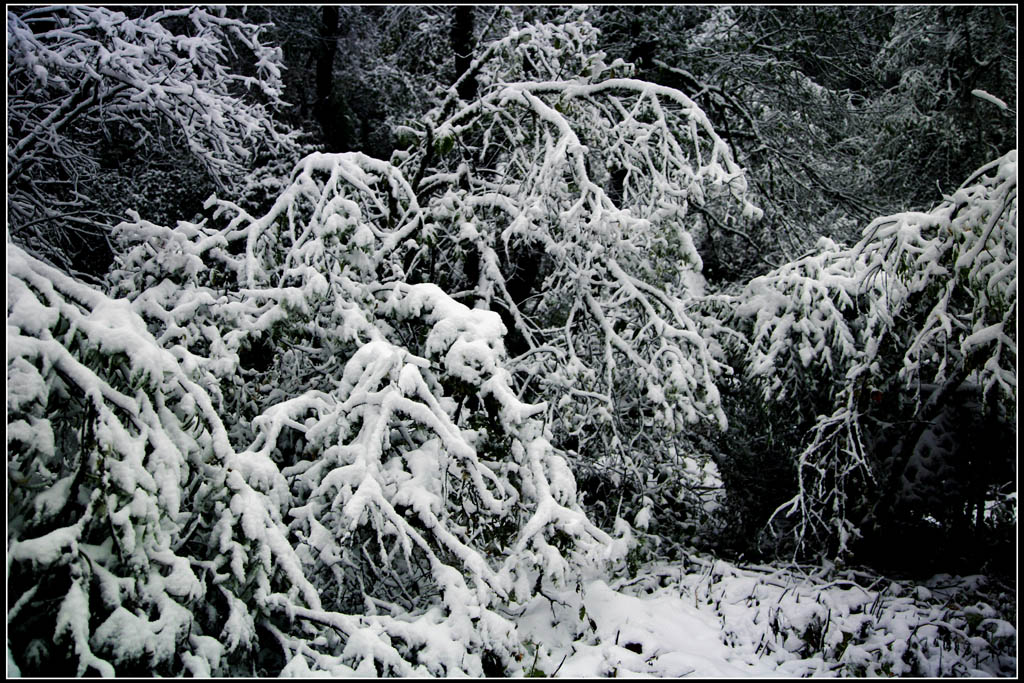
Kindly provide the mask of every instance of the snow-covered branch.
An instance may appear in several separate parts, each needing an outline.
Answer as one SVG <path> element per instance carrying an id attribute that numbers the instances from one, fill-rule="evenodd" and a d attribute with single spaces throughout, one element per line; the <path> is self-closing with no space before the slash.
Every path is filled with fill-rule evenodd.
<path id="1" fill-rule="evenodd" d="M 375 661 L 389 671 L 480 674 L 482 648 L 507 661 L 516 645 L 515 629 L 504 615 L 545 587 L 570 587 L 582 576 L 624 556 L 630 537 L 622 528 L 615 539 L 591 523 L 579 507 L 574 478 L 563 456 L 553 450 L 543 419 L 545 405 L 525 405 L 514 392 L 503 340 L 506 329 L 497 313 L 465 307 L 431 283 L 407 283 L 403 267 L 413 235 L 422 238 L 424 216 L 399 169 L 356 153 L 309 156 L 296 167 L 292 180 L 265 215 L 255 217 L 228 201 L 213 201 L 214 217 L 202 224 L 181 223 L 173 230 L 141 220 L 118 227 L 125 254 L 111 277 L 114 292 L 125 297 L 168 353 L 197 376 L 217 413 L 234 415 L 227 435 L 239 475 L 253 489 L 237 512 L 243 526 L 266 527 L 282 553 L 294 552 L 298 560 L 279 563 L 318 589 L 317 605 L 258 583 L 258 601 L 274 629 L 290 666 L 350 673 Z M 357 648 L 364 632 L 350 628 L 357 614 L 373 622 L 378 645 Z M 438 644 L 431 634 L 441 613 L 458 634 L 458 643 Z M 278 615 L 295 615 L 326 642 L 277 621 Z M 275 513 L 269 517 L 249 517 L 260 497 Z M 409 621 L 386 616 L 399 610 L 416 618 Z M 398 655 L 379 644 L 401 642 Z M 454 646 L 466 655 L 441 655 Z"/>
<path id="2" fill-rule="evenodd" d="M 667 460 L 686 429 L 703 420 L 725 427 L 715 379 L 727 370 L 718 351 L 716 323 L 697 312 L 695 304 L 703 295 L 702 263 L 692 238 L 689 211 L 719 196 L 753 218 L 760 213 L 746 198 L 745 175 L 703 111 L 683 92 L 628 77 L 631 67 L 620 60 L 608 66 L 594 47 L 592 27 L 583 20 L 559 25 L 531 24 L 481 49 L 480 98 L 457 106 L 450 100 L 442 104 L 421 134 L 420 150 L 399 158 L 400 164 L 422 178 L 417 188 L 432 238 L 421 246 L 415 262 L 421 266 L 457 255 L 452 266 L 432 267 L 419 276 L 462 292 L 475 306 L 499 311 L 511 332 L 512 368 L 523 390 L 548 404 L 547 418 L 556 428 L 556 446 L 569 453 L 578 471 L 624 474 L 640 506 L 650 471 Z"/>
<path id="3" fill-rule="evenodd" d="M 99 160 L 111 144 L 130 144 L 139 150 L 151 147 L 155 138 L 186 152 L 223 188 L 234 184 L 240 171 L 252 165 L 254 155 L 271 149 L 280 152 L 293 146 L 292 135 L 282 133 L 272 118 L 273 109 L 281 106 L 281 50 L 261 42 L 261 27 L 233 17 L 223 8 L 185 8 L 121 11 L 105 7 L 63 6 L 11 10 L 7 12 L 8 102 L 8 189 L 12 196 L 11 233 L 55 259 L 68 249 L 55 249 L 68 218 L 89 207 L 102 176 Z M 70 193 L 60 183 L 65 178 L 92 190 L 83 195 Z M 30 231 L 27 224 L 44 216 L 51 223 L 42 230 Z M 239 53 L 248 54 L 252 65 L 230 66 Z M 30 194 L 34 186 L 48 188 L 38 200 Z M 58 200 L 69 200 L 67 207 L 59 207 Z"/>

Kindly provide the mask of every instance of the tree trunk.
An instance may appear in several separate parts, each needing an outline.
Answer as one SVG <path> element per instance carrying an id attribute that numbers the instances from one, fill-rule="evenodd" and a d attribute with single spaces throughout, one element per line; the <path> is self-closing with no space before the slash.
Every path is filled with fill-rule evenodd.
<path id="1" fill-rule="evenodd" d="M 474 74 L 469 74 L 465 79 L 459 80 L 469 71 L 475 46 L 474 31 L 474 6 L 459 5 L 454 8 L 454 18 L 451 30 L 451 42 L 455 57 L 455 76 L 458 94 L 461 99 L 466 100 L 476 99 L 478 85 Z"/>
<path id="2" fill-rule="evenodd" d="M 313 114 L 320 126 L 323 140 L 329 151 L 346 151 L 346 142 L 342 133 L 344 127 L 340 118 L 341 113 L 331 106 L 333 91 L 333 69 L 337 48 L 339 17 L 339 8 L 335 6 L 323 6 L 322 11 L 322 23 L 317 54 L 315 81 L 316 93 Z"/>

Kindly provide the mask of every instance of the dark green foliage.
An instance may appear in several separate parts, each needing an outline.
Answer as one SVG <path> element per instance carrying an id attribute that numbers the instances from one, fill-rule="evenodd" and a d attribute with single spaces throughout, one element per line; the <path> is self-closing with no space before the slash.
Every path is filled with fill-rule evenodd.
<path id="1" fill-rule="evenodd" d="M 793 459 L 813 422 L 805 416 L 802 420 L 791 409 L 762 400 L 752 382 L 733 381 L 725 384 L 723 392 L 723 406 L 729 420 L 729 429 L 713 436 L 717 449 L 715 458 L 725 489 L 724 520 L 715 538 L 715 549 L 727 555 L 743 556 L 749 559 L 773 559 L 777 552 L 785 553 L 785 548 L 776 546 L 777 540 L 764 535 L 765 526 L 775 510 L 789 498 L 796 484 L 796 472 Z"/>
<path id="2" fill-rule="evenodd" d="M 748 173 L 766 218 L 757 224 L 730 219 L 709 222 L 708 234 L 700 245 L 706 264 L 720 252 L 728 253 L 727 272 L 733 282 L 764 270 L 764 265 L 794 258 L 822 235 L 841 241 L 855 241 L 860 227 L 875 216 L 899 210 L 927 207 L 939 198 L 936 188 L 949 193 L 974 169 L 1017 146 L 1013 112 L 1016 107 L 1015 9 L 1008 7 L 759 6 L 709 7 L 602 7 L 593 19 L 603 32 L 603 46 L 611 56 L 635 60 L 639 77 L 690 93 L 713 120 Z M 1008 112 L 971 94 L 978 88 L 1007 102 Z"/>

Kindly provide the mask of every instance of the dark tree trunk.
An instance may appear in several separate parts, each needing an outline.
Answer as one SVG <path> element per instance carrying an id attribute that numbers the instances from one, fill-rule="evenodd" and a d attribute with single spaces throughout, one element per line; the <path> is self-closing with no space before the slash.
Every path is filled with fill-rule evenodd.
<path id="1" fill-rule="evenodd" d="M 323 140 L 329 151 L 347 151 L 347 145 L 344 122 L 341 111 L 332 106 L 333 86 L 333 67 L 337 51 L 339 18 L 339 8 L 335 6 L 323 6 L 322 11 L 322 23 L 317 55 L 315 80 L 316 98 L 313 109 L 313 114 L 320 126 Z"/>
<path id="2" fill-rule="evenodd" d="M 451 30 L 451 42 L 455 57 L 455 77 L 458 84 L 457 91 L 460 98 L 464 100 L 470 100 L 475 99 L 478 85 L 474 74 L 470 74 L 460 82 L 459 80 L 469 71 L 475 46 L 474 33 L 474 6 L 460 5 L 454 8 L 454 18 Z"/>

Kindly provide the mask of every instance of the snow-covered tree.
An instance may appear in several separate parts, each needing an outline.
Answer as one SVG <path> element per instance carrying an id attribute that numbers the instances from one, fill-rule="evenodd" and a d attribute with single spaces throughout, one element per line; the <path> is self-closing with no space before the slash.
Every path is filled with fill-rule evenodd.
<path id="1" fill-rule="evenodd" d="M 979 169 L 956 191 L 931 211 L 900 213 L 872 221 L 857 244 L 845 249 L 824 237 L 817 252 L 753 280 L 738 297 L 727 297 L 748 335 L 747 371 L 761 383 L 764 400 L 808 411 L 824 404 L 830 413 L 820 414 L 796 460 L 799 490 L 776 514 L 777 522 L 792 518 L 798 549 L 845 555 L 859 534 L 895 522 L 891 516 L 901 498 L 929 496 L 914 485 L 933 485 L 913 474 L 937 456 L 936 422 L 960 390 L 976 386 L 980 401 L 1001 422 L 1012 422 L 1016 404 L 1017 238 L 1017 152 L 1013 151 Z M 981 498 L 965 495 L 956 503 L 983 517 L 985 505 L 998 500 L 996 487 L 1004 482 L 1011 451 L 974 471 L 958 465 L 962 478 L 981 483 Z M 954 459 L 963 455 L 948 451 L 942 457 Z"/>
<path id="2" fill-rule="evenodd" d="M 845 242 L 857 241 L 860 228 L 878 215 L 929 207 L 944 193 L 952 191 L 973 169 L 1015 147 L 1014 111 L 1016 106 L 1015 10 L 1009 7 L 873 6 L 850 7 L 806 6 L 641 7 L 606 5 L 595 13 L 594 23 L 602 30 L 602 47 L 611 55 L 635 60 L 640 78 L 686 91 L 708 114 L 748 173 L 753 199 L 764 211 L 764 220 L 753 225 L 734 216 L 705 213 L 694 233 L 711 281 L 743 281 L 810 251 L 819 235 Z M 993 95 L 1005 108 L 971 94 L 976 90 Z"/>
<path id="3" fill-rule="evenodd" d="M 704 207 L 711 197 L 727 197 L 738 211 L 753 215 L 759 211 L 744 199 L 745 176 L 701 109 L 682 92 L 630 78 L 631 66 L 619 60 L 608 65 L 595 45 L 596 31 L 587 21 L 562 19 L 562 23 L 525 24 L 502 39 L 482 46 L 466 77 L 477 78 L 479 96 L 471 102 L 460 101 L 457 82 L 422 127 L 405 131 L 417 145 L 395 156 L 424 206 L 426 226 L 408 260 L 408 277 L 440 284 L 475 307 L 498 311 L 509 329 L 510 367 L 521 391 L 547 404 L 546 420 L 554 430 L 555 446 L 573 462 L 578 476 L 616 489 L 615 498 L 596 501 L 610 523 L 621 504 L 645 526 L 651 515 L 667 523 L 701 507 L 694 492 L 714 480 L 706 461 L 685 439 L 693 425 L 704 420 L 725 428 L 715 379 L 725 371 L 716 337 L 720 325 L 697 312 L 694 304 L 703 294 L 701 263 L 689 233 L 690 207 Z"/>
<path id="4" fill-rule="evenodd" d="M 840 239 L 852 236 L 854 227 L 887 210 L 867 151 L 869 122 L 875 114 L 872 96 L 876 86 L 872 61 L 877 51 L 878 34 L 885 31 L 885 8 L 775 7 L 619 7 L 609 5 L 602 8 L 594 21 L 605 33 L 608 53 L 633 57 L 641 67 L 638 77 L 687 92 L 715 123 L 737 161 L 747 168 L 752 200 L 765 211 L 763 220 L 753 223 L 736 214 L 709 207 L 695 215 L 694 238 L 706 266 L 706 277 L 714 283 L 743 281 L 806 252 L 821 233 Z"/>
<path id="5" fill-rule="evenodd" d="M 8 540 L 11 647 L 24 671 L 52 663 L 72 673 L 253 674 L 287 673 L 480 675 L 508 670 L 520 646 L 512 619 L 530 600 L 568 589 L 626 557 L 632 538 L 616 509 L 606 509 L 604 531 L 583 511 L 573 469 L 622 483 L 628 516 L 640 528 L 700 502 L 685 490 L 714 475 L 683 438 L 688 425 L 703 420 L 725 427 L 714 381 L 724 368 L 714 336 L 721 326 L 691 309 L 701 293 L 700 262 L 686 231 L 687 208 L 715 194 L 733 198 L 746 212 L 743 175 L 699 108 L 682 93 L 626 77 L 627 64 L 604 65 L 589 24 L 575 18 L 556 24 L 533 24 L 485 46 L 471 70 L 479 85 L 477 100 L 460 102 L 458 83 L 418 132 L 420 145 L 389 163 L 357 153 L 309 155 L 298 164 L 265 212 L 211 197 L 203 220 L 166 227 L 136 216 L 116 229 L 119 256 L 104 293 L 85 286 L 9 244 L 8 364 L 11 522 Z"/>
<path id="6" fill-rule="evenodd" d="M 360 151 L 379 158 L 388 158 L 395 147 L 394 125 L 418 120 L 432 107 L 437 90 L 443 91 L 455 80 L 453 46 L 450 39 L 455 7 L 439 5 L 268 6 L 249 8 L 249 16 L 266 17 L 274 43 L 281 46 L 287 68 L 283 74 L 286 101 L 291 105 L 283 114 L 290 124 L 311 130 L 327 152 Z M 490 40 L 507 32 L 520 10 L 515 7 L 463 7 L 457 11 L 472 13 L 477 19 L 470 37 L 485 33 Z"/>
<path id="7" fill-rule="evenodd" d="M 230 187 L 261 153 L 280 153 L 291 146 L 291 137 L 279 131 L 272 120 L 272 110 L 281 104 L 281 51 L 262 42 L 263 28 L 223 8 L 111 8 L 80 6 L 12 7 L 7 14 L 8 220 L 11 237 L 61 266 L 90 267 L 89 259 L 103 244 L 108 227 L 124 217 L 110 207 L 168 209 L 157 200 L 161 193 L 192 183 L 196 194 L 204 191 L 207 180 L 223 189 Z M 160 165 L 178 182 L 143 185 L 130 159 L 140 156 Z M 131 196 L 145 187 L 150 196 Z M 172 193 L 165 201 L 180 202 Z"/>

